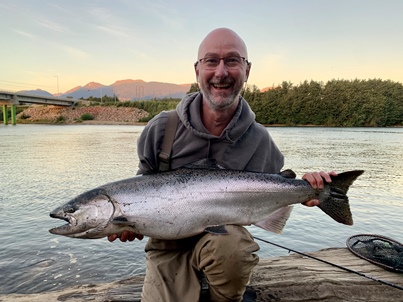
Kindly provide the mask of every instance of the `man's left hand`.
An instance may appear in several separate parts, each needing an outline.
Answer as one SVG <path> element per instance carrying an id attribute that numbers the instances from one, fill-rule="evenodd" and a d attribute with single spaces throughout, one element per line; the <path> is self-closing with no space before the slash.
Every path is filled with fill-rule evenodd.
<path id="1" fill-rule="evenodd" d="M 324 187 L 325 182 L 327 183 L 331 183 L 331 176 L 337 176 L 337 173 L 333 171 L 329 172 L 320 171 L 320 172 L 307 173 L 303 175 L 302 179 L 303 179 L 309 182 L 311 186 L 315 189 L 323 189 Z M 305 205 L 309 207 L 311 207 L 319 205 L 320 201 L 316 199 L 312 199 L 303 203 Z"/>

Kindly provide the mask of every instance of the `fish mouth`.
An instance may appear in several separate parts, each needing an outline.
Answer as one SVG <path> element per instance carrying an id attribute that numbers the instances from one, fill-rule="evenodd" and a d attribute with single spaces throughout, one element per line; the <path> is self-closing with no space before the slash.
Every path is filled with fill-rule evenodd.
<path id="1" fill-rule="evenodd" d="M 60 214 L 50 213 L 49 217 L 60 219 L 68 223 L 65 224 L 48 230 L 50 231 L 49 232 L 53 234 L 65 235 L 70 234 L 74 232 L 73 228 L 77 223 L 76 219 L 72 216 L 68 217 L 58 215 Z"/>
<path id="2" fill-rule="evenodd" d="M 61 217 L 60 215 L 52 213 L 51 213 L 48 215 L 52 218 L 55 218 L 63 220 L 67 222 L 68 223 L 70 223 L 69 219 L 65 217 Z"/>

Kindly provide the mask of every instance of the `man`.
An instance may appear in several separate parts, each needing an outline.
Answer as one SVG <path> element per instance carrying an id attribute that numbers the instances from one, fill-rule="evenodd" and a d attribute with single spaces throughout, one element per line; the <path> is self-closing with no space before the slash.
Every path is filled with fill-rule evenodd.
<path id="1" fill-rule="evenodd" d="M 176 133 L 171 156 L 171 168 L 175 169 L 187 164 L 206 158 L 213 158 L 223 167 L 229 169 L 271 173 L 278 173 L 283 166 L 283 156 L 264 127 L 255 122 L 255 115 L 247 103 L 240 95 L 243 85 L 247 81 L 251 68 L 245 43 L 233 30 L 220 28 L 209 33 L 201 43 L 198 52 L 198 57 L 194 66 L 200 92 L 187 95 L 177 106 L 176 111 L 180 120 Z M 210 301 L 241 301 L 253 270 L 259 259 L 255 253 L 259 248 L 248 231 L 243 226 L 227 226 L 229 234 L 220 236 L 205 233 L 197 236 L 180 240 L 159 240 L 150 238 L 146 246 L 146 274 L 141 301 L 198 301 L 200 293 L 200 276 L 202 272 L 209 283 Z M 138 140 L 139 174 L 158 172 L 159 156 L 167 122 L 167 112 L 162 112 L 149 122 Z M 328 173 L 316 172 L 302 176 L 314 187 L 323 187 L 323 178 L 328 182 L 332 181 Z M 122 241 L 142 239 L 143 235 L 127 232 L 109 236 L 109 240 L 114 241 L 117 237 Z M 309 206 L 317 205 L 317 199 L 304 203 Z"/>

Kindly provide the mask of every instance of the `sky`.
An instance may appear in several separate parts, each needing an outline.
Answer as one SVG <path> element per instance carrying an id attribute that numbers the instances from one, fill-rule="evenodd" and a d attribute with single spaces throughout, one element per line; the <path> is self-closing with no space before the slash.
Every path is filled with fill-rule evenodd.
<path id="1" fill-rule="evenodd" d="M 0 90 L 25 90 L 42 89 L 54 94 L 93 82 L 110 85 L 119 80 L 128 79 L 183 84 L 196 83 L 193 65 L 197 58 L 198 47 L 203 38 L 213 29 L 226 26 L 237 32 L 245 41 L 252 67 L 248 85 L 256 85 L 259 89 L 279 85 L 285 80 L 296 85 L 306 80 L 326 82 L 333 79 L 380 79 L 403 83 L 403 0 L 292 0 L 206 1 L 172 0 L 168 1 L 106 0 L 0 0 Z"/>

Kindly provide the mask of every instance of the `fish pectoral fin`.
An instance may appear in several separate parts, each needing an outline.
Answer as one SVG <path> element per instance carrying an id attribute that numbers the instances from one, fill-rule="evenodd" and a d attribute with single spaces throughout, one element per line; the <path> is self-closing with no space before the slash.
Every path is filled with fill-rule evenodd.
<path id="1" fill-rule="evenodd" d="M 212 234 L 219 235 L 223 235 L 228 234 L 228 232 L 224 225 L 220 225 L 216 226 L 206 227 L 204 231 Z"/>
<path id="2" fill-rule="evenodd" d="M 130 222 L 125 216 L 116 216 L 118 217 L 114 217 L 111 221 L 113 224 L 126 225 L 132 225 L 133 223 L 134 222 Z"/>
<path id="3" fill-rule="evenodd" d="M 293 208 L 293 206 L 288 206 L 281 208 L 264 219 L 254 224 L 255 225 L 265 230 L 273 232 L 279 234 L 281 234 L 284 228 Z"/>

